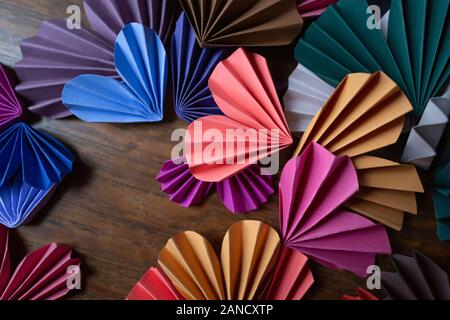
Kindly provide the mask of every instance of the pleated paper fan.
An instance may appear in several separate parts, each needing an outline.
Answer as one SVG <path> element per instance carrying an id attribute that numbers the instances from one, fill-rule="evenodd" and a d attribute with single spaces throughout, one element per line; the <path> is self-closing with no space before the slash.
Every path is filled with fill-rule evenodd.
<path id="1" fill-rule="evenodd" d="M 307 128 L 311 121 L 317 113 L 327 101 L 334 91 L 333 87 L 329 85 L 303 66 L 300 63 L 289 78 L 289 84 L 288 89 L 284 97 L 284 103 L 286 119 L 290 128 L 293 132 L 304 132 Z"/>
<path id="2" fill-rule="evenodd" d="M 28 223 L 46 204 L 52 195 L 56 188 L 56 185 L 44 190 L 39 189 L 32 187 L 23 181 L 22 175 L 18 174 L 14 179 L 0 187 L 0 224 L 1 224 L 9 228 L 15 228 Z"/>
<path id="3" fill-rule="evenodd" d="M 65 20 L 51 20 L 43 22 L 36 37 L 25 39 L 21 44 L 23 59 L 14 66 L 16 72 L 21 82 L 16 88 L 17 92 L 28 101 L 29 110 L 42 116 L 54 118 L 61 118 L 71 115 L 70 111 L 63 105 L 60 98 L 64 85 L 70 80 L 82 74 L 94 74 L 111 77 L 117 77 L 114 61 L 113 47 L 86 29 L 76 30 L 68 30 Z"/>
<path id="4" fill-rule="evenodd" d="M 331 85 L 336 86 L 348 73 L 363 72 L 370 73 L 381 70 L 394 80 L 407 95 L 414 106 L 414 110 L 418 117 L 422 114 L 429 99 L 435 96 L 445 84 L 450 75 L 450 67 L 448 63 L 450 44 L 448 19 L 450 14 L 450 0 L 436 1 L 418 0 L 420 1 L 393 0 L 391 6 L 388 30 L 386 39 L 380 29 L 369 30 L 367 26 L 368 18 L 367 12 L 368 4 L 364 1 L 343 0 L 327 9 L 316 22 L 312 24 L 298 44 L 296 50 L 296 59 Z"/>
<path id="5" fill-rule="evenodd" d="M 14 85 L 12 81 L 10 76 L 4 66 L 0 64 L 0 131 L 19 119 L 22 115 L 22 106 L 16 95 L 14 91 Z"/>
<path id="6" fill-rule="evenodd" d="M 0 225 L 0 300 L 55 300 L 63 297 L 71 291 L 67 284 L 76 274 L 67 272 L 69 267 L 79 267 L 81 263 L 79 259 L 72 258 L 72 250 L 67 247 L 58 245 L 54 243 L 47 245 L 26 256 L 12 274 L 8 244 L 8 230 Z"/>
<path id="7" fill-rule="evenodd" d="M 304 19 L 309 19 L 314 18 L 321 15 L 327 8 L 328 6 L 337 2 L 339 0 L 297 0 L 298 11 Z"/>
<path id="8" fill-rule="evenodd" d="M 159 264 L 181 294 L 188 300 L 248 300 L 257 299 L 264 287 L 264 281 L 269 275 L 275 265 L 278 255 L 280 240 L 276 231 L 266 224 L 256 221 L 242 221 L 233 225 L 226 234 L 223 241 L 221 259 L 217 257 L 212 246 L 205 238 L 194 232 L 186 232 L 173 237 L 162 250 L 159 257 Z"/>
<path id="9" fill-rule="evenodd" d="M 63 178 L 72 171 L 72 167 L 74 160 L 74 155 L 62 144 L 54 138 L 43 132 L 35 130 L 23 123 L 17 123 L 12 126 L 0 134 L 0 186 L 6 184 L 20 172 L 21 172 L 24 182 L 33 187 L 38 189 L 45 190 L 50 188 L 55 184 L 60 183 Z"/>
<path id="10" fill-rule="evenodd" d="M 352 301 L 378 301 L 379 299 L 368 291 L 362 288 L 357 288 L 356 293 L 358 295 L 354 296 L 346 295 L 342 296 L 343 300 Z"/>
<path id="11" fill-rule="evenodd" d="M 115 62 L 117 70 L 124 82 L 120 82 L 113 79 L 95 75 L 82 75 L 72 80 L 66 84 L 62 94 L 63 102 L 71 112 L 79 118 L 87 122 L 117 123 L 155 122 L 162 121 L 164 114 L 163 110 L 168 74 L 168 63 L 164 46 L 156 33 L 143 25 L 133 23 L 126 26 L 118 36 L 115 49 Z"/>
<path id="12" fill-rule="evenodd" d="M 191 174 L 189 168 L 184 159 L 179 159 L 175 161 L 169 160 L 164 163 L 156 180 L 161 183 L 162 191 L 168 194 L 171 201 L 173 201 L 185 207 L 189 207 L 201 204 L 209 195 L 215 186 L 220 198 L 226 207 L 233 213 L 244 213 L 256 210 L 263 204 L 267 202 L 270 196 L 275 192 L 273 184 L 273 176 L 269 175 L 262 175 L 263 169 L 256 165 L 250 167 L 238 174 L 215 184 L 198 180 Z"/>
<path id="13" fill-rule="evenodd" d="M 195 33 L 185 15 L 186 14 L 182 14 L 178 21 L 174 36 L 172 42 L 172 72 L 175 110 L 178 116 L 188 122 L 192 122 L 202 117 L 210 115 L 220 115 L 222 113 L 216 104 L 208 87 L 208 80 L 218 63 L 228 55 L 228 50 L 205 48 L 200 48 L 197 42 Z"/>
<path id="14" fill-rule="evenodd" d="M 397 270 L 395 273 L 386 272 L 382 272 L 381 279 L 383 289 L 387 295 L 388 300 L 450 300 L 450 284 L 448 274 L 430 259 L 424 255 L 418 252 L 413 252 L 413 256 L 411 257 L 394 254 L 392 257 L 392 261 Z"/>
<path id="15" fill-rule="evenodd" d="M 303 24 L 303 20 L 296 11 L 295 2 L 290 0 L 263 0 L 251 1 L 229 0 L 225 1 L 219 0 L 204 1 L 202 0 L 180 0 L 181 4 L 185 12 L 196 32 L 199 43 L 202 47 L 211 46 L 223 47 L 228 46 L 238 47 L 241 46 L 278 46 L 290 44 L 297 36 L 300 32 Z"/>
<path id="16" fill-rule="evenodd" d="M 413 110 L 407 98 L 393 81 L 383 73 L 378 72 L 373 74 L 366 74 L 360 73 L 348 75 L 341 83 L 327 102 L 314 118 L 305 132 L 296 151 L 295 155 L 299 155 L 312 141 L 319 143 L 331 152 L 338 156 L 345 155 L 353 157 L 382 148 L 397 142 L 403 128 L 405 114 Z"/>
<path id="17" fill-rule="evenodd" d="M 112 45 L 114 45 L 117 36 L 120 32 L 127 24 L 135 22 L 147 26 L 157 32 L 164 44 L 168 44 L 179 12 L 177 0 L 104 0 L 100 1 L 96 0 L 84 0 L 84 6 L 87 17 L 92 28 L 97 35 Z"/>
<path id="18" fill-rule="evenodd" d="M 193 122 L 188 128 L 185 138 L 185 147 L 186 157 L 192 174 L 201 181 L 218 182 L 230 177 L 263 159 L 270 156 L 291 145 L 293 141 L 266 61 L 263 57 L 253 53 L 249 53 L 243 49 L 238 49 L 235 53 L 218 65 L 209 80 L 209 86 L 215 100 L 225 116 L 207 116 Z M 210 152 L 213 148 L 217 152 Z"/>
<path id="19" fill-rule="evenodd" d="M 447 142 L 441 157 L 438 168 L 437 168 L 434 180 L 434 187 L 433 194 L 437 228 L 437 235 L 441 241 L 450 241 L 450 147 L 449 132 L 446 137 Z"/>
<path id="20" fill-rule="evenodd" d="M 344 211 L 340 207 L 352 196 L 358 192 L 358 183 L 356 171 L 349 157 L 336 157 L 318 144 L 312 143 L 307 147 L 302 155 L 289 161 L 282 173 L 280 183 L 280 222 L 283 241 L 286 246 L 296 250 L 308 256 L 319 263 L 331 268 L 350 271 L 360 276 L 366 275 L 367 266 L 374 264 L 376 254 L 390 254 L 391 249 L 385 228 L 381 225 L 377 225 L 356 214 Z"/>
<path id="21" fill-rule="evenodd" d="M 129 300 L 184 300 L 184 299 L 161 269 L 153 267 L 146 273 L 129 293 L 126 299 Z"/>
<path id="22" fill-rule="evenodd" d="M 269 300 L 301 300 L 314 283 L 314 278 L 308 264 L 308 258 L 301 253 L 283 246 L 272 278 L 264 294 L 264 299 Z"/>
<path id="23" fill-rule="evenodd" d="M 405 165 L 379 158 L 366 156 L 361 156 L 352 160 L 357 171 L 360 190 L 354 197 L 347 202 L 346 206 L 352 210 L 384 224 L 398 231 L 402 230 L 404 215 L 405 211 L 416 215 L 417 211 L 416 193 L 423 193 L 424 191 L 420 178 L 415 167 L 411 165 Z"/>

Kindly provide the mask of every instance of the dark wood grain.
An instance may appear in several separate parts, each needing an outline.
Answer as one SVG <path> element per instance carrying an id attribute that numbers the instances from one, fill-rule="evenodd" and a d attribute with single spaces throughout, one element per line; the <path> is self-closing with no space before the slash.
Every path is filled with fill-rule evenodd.
<path id="1" fill-rule="evenodd" d="M 259 219 L 278 227 L 278 197 L 274 196 L 260 211 L 246 215 L 234 216 L 228 213 L 216 196 L 212 195 L 203 206 L 190 209 L 184 209 L 169 201 L 154 179 L 163 161 L 169 158 L 172 146 L 170 135 L 174 129 L 186 127 L 185 123 L 170 115 L 162 124 L 138 125 L 96 125 L 86 124 L 73 118 L 64 120 L 42 120 L 35 125 L 60 139 L 78 155 L 74 172 L 66 179 L 49 205 L 31 224 L 12 232 L 12 252 L 15 262 L 27 252 L 52 241 L 72 245 L 83 260 L 85 278 L 84 289 L 71 297 L 75 299 L 123 299 L 132 287 L 148 268 L 155 264 L 159 250 L 171 236 L 181 231 L 192 230 L 203 234 L 218 248 L 225 232 L 231 224 L 241 219 Z M 10 66 L 21 58 L 19 43 L 23 38 L 33 36 L 42 20 L 50 18 L 64 17 L 68 4 L 80 4 L 82 0 L 0 0 L 0 62 Z M 418 217 L 407 216 L 404 230 L 400 232 L 390 232 L 394 252 L 409 253 L 413 249 L 422 251 L 446 269 L 450 270 L 450 247 L 436 239 L 430 175 L 424 175 L 427 193 L 419 197 L 420 213 Z M 363 281 L 346 272 L 337 272 L 312 264 L 317 283 L 308 297 L 312 299 L 337 299 L 344 293 L 352 293 Z M 295 65 L 291 53 L 292 48 L 264 49 L 260 52 L 268 57 L 281 91 L 289 73 Z M 383 153 L 395 161 L 401 145 Z M 387 264 L 386 259 L 382 259 L 383 266 Z"/>

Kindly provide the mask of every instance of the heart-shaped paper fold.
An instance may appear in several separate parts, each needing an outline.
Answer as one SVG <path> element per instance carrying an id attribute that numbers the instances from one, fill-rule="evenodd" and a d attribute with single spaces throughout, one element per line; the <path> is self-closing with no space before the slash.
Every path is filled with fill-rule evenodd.
<path id="1" fill-rule="evenodd" d="M 52 243 L 41 248 L 26 256 L 20 263 L 11 276 L 11 270 L 10 259 L 8 247 L 8 230 L 0 225 L 0 300 L 54 300 L 62 298 L 72 290 L 68 285 L 69 281 L 82 279 L 77 273 L 79 272 L 80 260 L 72 258 L 72 249 Z"/>
<path id="2" fill-rule="evenodd" d="M 264 281 L 270 274 L 277 260 L 280 240 L 276 231 L 266 224 L 256 221 L 242 221 L 233 225 L 226 234 L 223 241 L 221 260 L 217 257 L 211 244 L 200 235 L 194 232 L 186 232 L 173 237 L 162 250 L 159 257 L 159 264 L 178 290 L 186 299 L 203 300 L 249 300 L 256 299 L 264 287 Z"/>
<path id="3" fill-rule="evenodd" d="M 215 100 L 225 116 L 210 116 L 202 118 L 192 123 L 188 128 L 185 138 L 185 148 L 187 160 L 192 173 L 198 180 L 213 182 L 221 181 L 238 173 L 253 164 L 289 146 L 293 142 L 266 60 L 261 56 L 238 49 L 234 54 L 217 66 L 209 81 L 209 86 Z"/>
<path id="4" fill-rule="evenodd" d="M 283 241 L 287 247 L 294 249 L 331 268 L 351 271 L 360 276 L 366 275 L 367 267 L 375 262 L 376 253 L 390 254 L 391 250 L 388 237 L 385 228 L 381 225 L 376 225 L 368 220 L 353 213 L 343 211 L 340 207 L 352 196 L 358 191 L 358 181 L 355 169 L 349 157 L 336 157 L 318 144 L 312 143 L 305 150 L 301 156 L 290 160 L 283 170 L 280 182 L 280 222 Z"/>
<path id="5" fill-rule="evenodd" d="M 82 75 L 72 80 L 65 85 L 62 95 L 63 102 L 71 112 L 81 119 L 87 122 L 125 123 L 144 122 L 157 122 L 163 119 L 163 110 L 168 74 L 168 63 L 164 46 L 156 33 L 150 29 L 136 23 L 132 23 L 123 29 L 116 40 L 115 55 L 116 68 L 124 83 L 113 79 L 94 75 Z"/>
<path id="6" fill-rule="evenodd" d="M 21 44 L 23 59 L 14 66 L 21 82 L 17 87 L 17 91 L 27 100 L 30 110 L 42 116 L 54 118 L 68 117 L 72 113 L 61 103 L 61 94 L 64 86 L 67 82 L 80 75 L 91 74 L 118 78 L 114 64 L 114 45 L 118 34 L 127 24 L 135 22 L 142 24 L 156 31 L 165 44 L 169 42 L 179 11 L 178 0 L 101 0 L 85 0 L 84 5 L 86 16 L 91 26 L 90 30 L 84 28 L 72 30 L 68 29 L 66 19 L 43 21 L 37 36 L 25 39 Z"/>
<path id="7" fill-rule="evenodd" d="M 75 156 L 61 143 L 49 135 L 43 132 L 35 130 L 23 123 L 17 123 L 12 126 L 0 134 L 0 186 L 12 180 L 20 171 L 24 181 L 29 185 L 38 189 L 45 190 L 50 188 L 55 184 L 60 183 L 64 176 L 71 172 Z"/>

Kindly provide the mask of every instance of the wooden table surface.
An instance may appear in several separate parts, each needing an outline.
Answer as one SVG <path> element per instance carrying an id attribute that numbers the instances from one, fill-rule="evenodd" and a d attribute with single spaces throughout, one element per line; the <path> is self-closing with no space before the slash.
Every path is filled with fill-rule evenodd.
<path id="1" fill-rule="evenodd" d="M 74 299 L 123 299 L 148 268 L 156 264 L 158 252 L 169 238 L 179 232 L 191 230 L 201 233 L 219 248 L 223 236 L 229 226 L 240 219 L 259 219 L 278 227 L 278 197 L 274 196 L 260 211 L 251 214 L 235 216 L 228 213 L 214 193 L 203 206 L 185 209 L 169 201 L 154 178 L 157 174 L 163 161 L 169 158 L 173 144 L 169 142 L 171 133 L 174 129 L 187 127 L 185 123 L 173 116 L 171 102 L 166 104 L 169 114 L 161 124 L 129 125 L 100 125 L 86 124 L 76 119 L 54 120 L 45 119 L 36 123 L 35 127 L 45 130 L 61 140 L 76 153 L 77 159 L 74 172 L 64 180 L 55 197 L 30 225 L 11 232 L 12 251 L 13 261 L 17 262 L 27 253 L 51 241 L 71 245 L 83 260 L 84 282 L 82 291 L 70 296 Z M 81 3 L 81 0 L 0 0 L 0 62 L 11 66 L 21 58 L 19 44 L 22 39 L 35 35 L 38 27 L 44 19 L 64 17 L 68 5 Z M 400 232 L 389 231 L 394 252 L 407 254 L 414 249 L 427 254 L 446 270 L 450 271 L 450 247 L 436 239 L 433 206 L 429 175 L 423 175 L 427 193 L 418 197 L 420 212 L 418 217 L 407 215 L 404 230 Z M 346 272 L 333 271 L 312 263 L 316 284 L 307 297 L 313 299 L 339 299 L 343 293 L 353 293 L 356 287 L 364 285 L 364 281 Z M 269 58 L 277 83 L 285 83 L 290 71 L 295 67 L 290 48 L 278 48 L 259 51 Z M 401 146 L 385 152 L 395 161 Z M 387 258 L 381 258 L 382 265 L 390 267 Z M 291 151 L 286 151 L 283 156 L 288 157 Z"/>

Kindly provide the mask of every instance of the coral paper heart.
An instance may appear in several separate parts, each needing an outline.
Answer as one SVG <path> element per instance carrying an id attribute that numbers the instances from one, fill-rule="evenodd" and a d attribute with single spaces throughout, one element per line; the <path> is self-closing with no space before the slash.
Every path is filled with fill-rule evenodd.
<path id="1" fill-rule="evenodd" d="M 238 173 L 253 164 L 291 145 L 293 141 L 271 76 L 267 62 L 262 56 L 247 52 L 243 49 L 238 49 L 232 56 L 218 65 L 209 80 L 209 86 L 215 100 L 225 116 L 210 116 L 202 118 L 192 123 L 188 128 L 185 138 L 185 148 L 188 164 L 193 175 L 199 180 L 213 182 L 221 181 Z"/>

